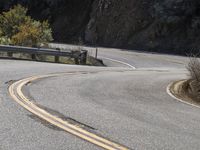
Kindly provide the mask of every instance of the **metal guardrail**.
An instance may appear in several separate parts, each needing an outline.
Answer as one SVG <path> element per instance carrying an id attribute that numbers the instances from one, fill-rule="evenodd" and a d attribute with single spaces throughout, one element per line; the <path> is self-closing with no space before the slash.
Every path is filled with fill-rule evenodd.
<path id="1" fill-rule="evenodd" d="M 55 56 L 55 61 L 58 62 L 59 62 L 59 56 L 74 58 L 75 63 L 78 64 L 86 64 L 87 58 L 87 52 L 86 50 L 76 51 L 63 51 L 59 49 L 55 49 L 41 48 L 34 48 L 28 47 L 16 46 L 4 45 L 0 45 L 0 51 L 5 52 L 7 52 L 9 57 L 12 57 L 13 55 L 13 53 L 26 53 L 31 54 L 32 59 L 34 60 L 36 59 L 36 55 L 46 55 Z"/>

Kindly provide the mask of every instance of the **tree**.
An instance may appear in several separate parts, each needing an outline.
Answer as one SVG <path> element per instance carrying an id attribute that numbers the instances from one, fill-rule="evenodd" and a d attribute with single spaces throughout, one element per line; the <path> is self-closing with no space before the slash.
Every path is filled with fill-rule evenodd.
<path id="1" fill-rule="evenodd" d="M 33 19 L 29 16 L 26 15 L 27 11 L 28 10 L 20 5 L 16 5 L 11 9 L 7 12 L 3 12 L 0 16 L 0 39 L 2 39 L 8 39 L 3 41 L 8 41 L 7 45 L 11 43 L 16 45 L 31 46 L 38 46 L 39 44 L 48 42 L 53 40 L 52 35 L 52 31 L 49 25 L 48 21 L 40 22 Z M 1 40 L 0 41 L 0 43 L 4 43 Z"/>
<path id="2" fill-rule="evenodd" d="M 11 41 L 8 37 L 4 36 L 3 37 L 3 32 L 0 27 L 0 44 L 6 45 L 4 44 L 10 44 L 11 42 Z"/>
<path id="3" fill-rule="evenodd" d="M 26 20 L 30 18 L 29 16 L 26 16 L 27 11 L 28 10 L 20 5 L 15 5 L 17 6 L 13 6 L 15 7 L 11 9 L 7 12 L 3 12 L 1 16 L 0 14 L 0 27 L 4 35 L 8 36 L 10 39 L 10 37 L 18 32 L 18 29 L 20 25 L 26 22 Z"/>
<path id="4" fill-rule="evenodd" d="M 40 46 L 37 44 L 46 43 L 53 40 L 52 37 L 51 33 L 52 33 L 50 28 L 48 22 L 45 21 L 41 23 L 39 21 L 35 21 L 30 19 L 30 20 L 19 26 L 19 32 L 13 36 L 12 36 L 11 40 L 13 44 L 17 45 L 26 46 Z"/>

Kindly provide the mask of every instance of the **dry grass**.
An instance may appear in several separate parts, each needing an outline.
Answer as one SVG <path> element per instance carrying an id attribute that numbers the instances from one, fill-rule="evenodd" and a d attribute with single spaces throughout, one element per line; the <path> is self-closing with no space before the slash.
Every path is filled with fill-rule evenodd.
<path id="1" fill-rule="evenodd" d="M 191 79 L 196 81 L 199 82 L 200 82 L 200 62 L 198 58 L 196 57 L 192 57 L 191 56 L 190 61 L 187 68 L 189 70 Z"/>
<path id="2" fill-rule="evenodd" d="M 190 61 L 187 68 L 190 74 L 191 82 L 189 84 L 190 89 L 190 93 L 195 97 L 196 97 L 196 99 L 200 100 L 200 62 L 198 58 L 196 57 L 192 57 L 191 56 Z"/>

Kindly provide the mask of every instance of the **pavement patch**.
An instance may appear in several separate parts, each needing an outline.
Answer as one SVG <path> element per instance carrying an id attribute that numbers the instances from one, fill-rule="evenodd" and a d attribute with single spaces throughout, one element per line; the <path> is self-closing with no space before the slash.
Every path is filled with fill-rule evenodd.
<path id="1" fill-rule="evenodd" d="M 17 81 L 18 80 L 8 80 L 10 81 L 6 81 L 5 84 L 10 85 Z"/>
<path id="2" fill-rule="evenodd" d="M 91 132 L 91 130 L 98 130 L 94 128 L 89 125 L 86 124 L 78 121 L 72 118 L 66 116 L 58 111 L 52 109 L 45 106 L 39 105 L 41 104 L 36 104 L 38 107 L 43 109 L 53 115 L 59 118 L 60 118 L 65 121 L 69 122 L 69 123 L 77 126 Z"/>
<path id="3" fill-rule="evenodd" d="M 28 116 L 28 117 L 36 121 L 37 122 L 41 123 L 43 126 L 44 124 L 44 126 L 57 131 L 65 131 L 60 128 L 54 125 L 43 119 L 42 119 L 39 117 L 35 115 L 31 114 L 30 114 L 26 116 Z"/>

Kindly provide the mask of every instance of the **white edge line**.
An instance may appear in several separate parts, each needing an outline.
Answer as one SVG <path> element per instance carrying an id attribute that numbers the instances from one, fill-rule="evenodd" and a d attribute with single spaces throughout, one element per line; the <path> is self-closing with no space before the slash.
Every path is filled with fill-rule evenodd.
<path id="1" fill-rule="evenodd" d="M 113 59 L 105 57 L 101 57 L 100 55 L 100 58 L 110 60 L 111 61 L 120 63 L 130 67 L 131 68 L 135 70 L 137 68 L 133 66 L 132 65 L 125 62 Z"/>
<path id="2" fill-rule="evenodd" d="M 187 102 L 177 97 L 173 94 L 172 93 L 170 90 L 170 86 L 171 87 L 173 83 L 170 83 L 167 87 L 166 92 L 173 98 L 178 101 L 191 106 L 198 108 L 200 108 L 200 106 Z"/>

